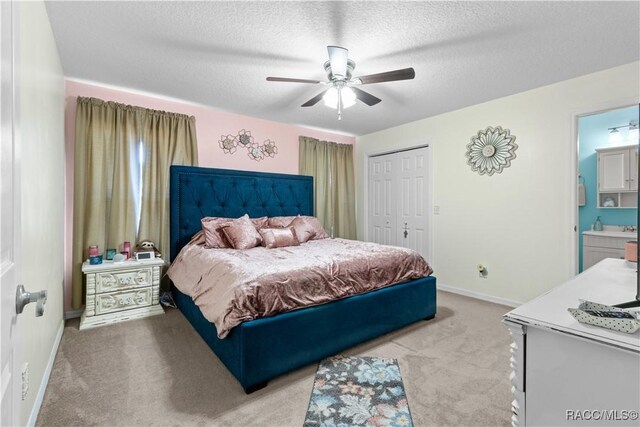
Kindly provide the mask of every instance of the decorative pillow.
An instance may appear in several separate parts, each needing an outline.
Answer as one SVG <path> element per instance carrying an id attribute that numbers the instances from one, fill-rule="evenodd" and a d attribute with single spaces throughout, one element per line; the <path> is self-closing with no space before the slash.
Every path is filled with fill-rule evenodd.
<path id="1" fill-rule="evenodd" d="M 285 228 L 265 228 L 258 230 L 263 240 L 262 244 L 267 248 L 277 248 L 291 246 L 300 246 L 300 243 L 297 238 L 295 230 L 293 227 L 287 227 Z"/>
<path id="2" fill-rule="evenodd" d="M 222 228 L 223 233 L 234 249 L 249 249 L 257 246 L 261 244 L 262 238 L 249 218 L 247 214 L 237 219 L 227 222 Z"/>
<path id="3" fill-rule="evenodd" d="M 206 217 L 201 219 L 202 228 L 205 236 L 205 248 L 230 248 L 232 247 L 227 240 L 222 230 L 222 226 L 233 220 L 232 218 L 210 217 Z"/>
<path id="4" fill-rule="evenodd" d="M 268 217 L 264 216 L 266 217 L 254 218 L 250 218 L 251 221 L 256 229 L 259 230 L 268 226 Z"/>
<path id="5" fill-rule="evenodd" d="M 205 245 L 206 243 L 205 235 L 203 230 L 201 230 L 195 234 L 191 239 L 189 243 L 189 244 L 194 245 Z"/>
<path id="6" fill-rule="evenodd" d="M 315 230 L 307 220 L 305 217 L 297 216 L 292 220 L 290 227 L 294 229 L 297 238 L 300 243 L 304 243 L 312 239 L 315 235 Z"/>
<path id="7" fill-rule="evenodd" d="M 312 228 L 315 233 L 313 240 L 325 239 L 330 237 L 323 227 L 319 220 L 315 217 L 311 216 L 302 216 Z"/>
<path id="8" fill-rule="evenodd" d="M 278 217 L 274 217 L 268 218 L 268 227 L 271 228 L 283 228 L 288 227 L 291 223 L 296 217 L 297 216 L 276 216 Z"/>

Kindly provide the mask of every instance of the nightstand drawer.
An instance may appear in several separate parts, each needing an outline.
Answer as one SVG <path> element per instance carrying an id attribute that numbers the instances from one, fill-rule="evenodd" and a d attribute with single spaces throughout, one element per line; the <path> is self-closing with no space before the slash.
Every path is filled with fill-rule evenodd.
<path id="1" fill-rule="evenodd" d="M 104 272 L 100 272 L 96 273 L 96 293 L 110 292 L 132 288 L 152 286 L 153 282 L 153 267 L 143 267 L 135 269 L 118 271 Z"/>
<path id="2" fill-rule="evenodd" d="M 153 293 L 151 286 L 143 289 L 134 289 L 127 291 L 115 292 L 107 294 L 97 294 L 95 297 L 95 315 L 98 315 L 118 311 L 146 306 L 151 305 Z"/>

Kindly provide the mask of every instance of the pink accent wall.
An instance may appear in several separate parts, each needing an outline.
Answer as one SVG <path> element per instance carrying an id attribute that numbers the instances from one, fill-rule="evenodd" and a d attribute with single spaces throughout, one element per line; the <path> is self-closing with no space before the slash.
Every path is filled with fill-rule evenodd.
<path id="1" fill-rule="evenodd" d="M 149 96 L 75 81 L 66 80 L 65 130 L 66 150 L 66 177 L 65 248 L 65 311 L 71 310 L 71 292 L 73 209 L 73 194 L 76 100 L 78 96 L 98 98 L 104 100 L 195 116 L 198 145 L 199 166 L 207 167 L 298 174 L 298 136 L 303 135 L 346 144 L 354 144 L 356 137 L 323 131 L 225 112 L 207 107 Z M 267 158 L 259 162 L 250 159 L 244 149 L 239 149 L 232 155 L 224 154 L 217 143 L 222 135 L 235 135 L 241 128 L 250 131 L 255 141 L 261 143 L 267 139 L 277 142 L 278 154 L 273 158 Z"/>

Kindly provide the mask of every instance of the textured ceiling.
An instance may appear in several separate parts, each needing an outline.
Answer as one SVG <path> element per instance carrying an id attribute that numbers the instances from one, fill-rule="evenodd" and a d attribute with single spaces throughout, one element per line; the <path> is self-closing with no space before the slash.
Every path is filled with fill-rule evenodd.
<path id="1" fill-rule="evenodd" d="M 213 2 L 55 2 L 46 4 L 66 76 L 170 96 L 232 112 L 283 122 L 360 135 L 619 65 L 640 59 L 640 2 Z M 322 90 L 325 86 L 265 81 L 267 75 L 326 80 L 322 65 L 327 59 L 327 44 L 348 47 L 350 58 L 356 62 L 355 76 L 414 66 L 417 74 L 414 80 L 383 83 L 361 87 L 384 101 L 372 107 L 359 103 L 345 111 L 341 122 L 334 111 L 320 103 L 307 109 L 299 106 Z"/>

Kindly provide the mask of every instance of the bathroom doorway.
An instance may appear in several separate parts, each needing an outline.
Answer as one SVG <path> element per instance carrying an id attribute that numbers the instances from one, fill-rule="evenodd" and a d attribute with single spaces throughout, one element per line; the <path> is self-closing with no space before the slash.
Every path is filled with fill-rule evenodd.
<path id="1" fill-rule="evenodd" d="M 605 258 L 624 258 L 624 246 L 628 240 L 636 240 L 638 188 L 638 122 L 640 118 L 640 110 L 637 104 L 632 106 L 578 116 L 578 215 L 577 235 L 578 273 Z"/>

